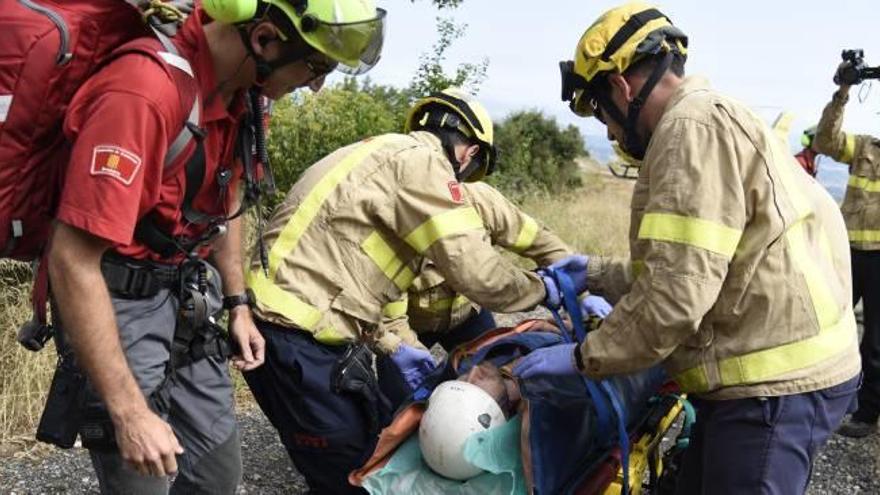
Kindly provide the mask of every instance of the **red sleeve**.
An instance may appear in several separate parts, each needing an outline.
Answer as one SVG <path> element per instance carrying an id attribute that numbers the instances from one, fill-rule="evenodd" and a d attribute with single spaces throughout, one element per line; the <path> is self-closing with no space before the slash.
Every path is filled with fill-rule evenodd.
<path id="1" fill-rule="evenodd" d="M 165 155 L 169 144 L 183 119 L 178 117 L 180 96 L 171 77 L 158 62 L 145 55 L 129 54 L 115 60 L 87 81 L 74 96 L 64 121 L 64 132 L 72 148 L 57 216 L 58 220 L 115 243 L 125 245 L 131 243 L 137 220 L 158 202 Z"/>

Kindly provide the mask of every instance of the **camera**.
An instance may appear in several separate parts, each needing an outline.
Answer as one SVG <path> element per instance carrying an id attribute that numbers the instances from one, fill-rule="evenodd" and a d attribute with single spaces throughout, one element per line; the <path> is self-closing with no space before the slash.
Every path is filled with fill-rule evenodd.
<path id="1" fill-rule="evenodd" d="M 834 78 L 835 84 L 855 85 L 869 79 L 880 79 L 880 67 L 869 67 L 864 62 L 864 51 L 861 49 L 844 49 L 841 54 L 841 58 L 848 64 L 839 69 Z"/>

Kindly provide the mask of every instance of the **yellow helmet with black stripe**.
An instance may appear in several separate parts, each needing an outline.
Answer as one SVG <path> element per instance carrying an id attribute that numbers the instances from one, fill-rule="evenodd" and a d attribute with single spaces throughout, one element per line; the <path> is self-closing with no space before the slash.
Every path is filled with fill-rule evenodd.
<path id="1" fill-rule="evenodd" d="M 587 29 L 578 41 L 573 61 L 561 62 L 562 78 L 562 99 L 569 102 L 573 112 L 584 117 L 592 116 L 596 107 L 595 95 L 591 92 L 599 75 L 611 72 L 623 73 L 636 62 L 646 56 L 667 53 L 674 53 L 686 58 L 688 40 L 686 35 L 679 29 L 660 11 L 643 2 L 631 2 L 605 12 Z"/>
<path id="2" fill-rule="evenodd" d="M 479 167 L 466 175 L 463 180 L 470 182 L 480 180 L 494 171 L 496 159 L 493 122 L 483 105 L 472 96 L 458 88 L 451 87 L 418 100 L 410 110 L 405 123 L 405 133 L 422 129 L 447 129 L 457 131 L 480 146 L 480 153 L 477 159 Z"/>

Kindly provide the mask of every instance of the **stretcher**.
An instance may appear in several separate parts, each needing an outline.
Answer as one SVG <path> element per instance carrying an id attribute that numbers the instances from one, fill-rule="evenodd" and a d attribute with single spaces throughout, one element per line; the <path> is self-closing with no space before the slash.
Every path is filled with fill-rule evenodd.
<path id="1" fill-rule="evenodd" d="M 641 373 L 607 379 L 608 386 L 617 394 L 625 417 L 625 449 L 617 428 L 597 412 L 596 397 L 586 394 L 580 377 L 557 377 L 517 380 L 522 397 L 519 413 L 511 420 L 520 422 L 514 433 L 513 445 L 501 451 L 515 452 L 515 459 L 500 459 L 488 469 L 497 468 L 497 478 L 482 477 L 472 485 L 440 479 L 418 460 L 418 426 L 431 388 L 441 382 L 461 375 L 480 363 L 491 362 L 507 374 L 515 360 L 534 349 L 563 342 L 558 325 L 544 320 L 528 320 L 514 327 L 494 330 L 452 351 L 443 372 L 433 377 L 425 390 L 417 391 L 412 400 L 398 411 L 392 423 L 382 431 L 374 452 L 362 467 L 352 472 L 349 479 L 352 484 L 365 487 L 370 493 L 490 493 L 577 494 L 662 493 L 674 483 L 675 460 L 686 443 L 682 437 L 668 452 L 663 450 L 663 439 L 676 433 L 677 418 L 684 414 L 686 401 L 675 393 L 661 369 L 654 368 Z M 628 466 L 628 476 L 623 476 L 622 463 Z M 624 451 L 629 462 L 621 463 Z M 624 480 L 628 481 L 628 490 L 624 490 Z"/>

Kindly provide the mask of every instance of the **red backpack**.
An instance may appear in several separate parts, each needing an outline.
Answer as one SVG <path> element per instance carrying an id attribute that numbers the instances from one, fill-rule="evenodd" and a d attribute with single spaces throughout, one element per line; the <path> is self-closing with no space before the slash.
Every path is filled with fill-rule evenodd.
<path id="1" fill-rule="evenodd" d="M 62 130 L 63 117 L 68 105 L 78 87 L 110 58 L 132 51 L 143 52 L 155 58 L 167 68 L 181 89 L 181 103 L 190 105 L 188 122 L 198 125 L 198 105 L 195 85 L 187 62 L 179 56 L 168 38 L 156 32 L 166 51 L 158 53 L 142 40 L 130 41 L 151 36 L 151 30 L 144 21 L 141 10 L 134 5 L 138 0 L 0 0 L 0 143 L 0 258 L 12 258 L 27 261 L 37 259 L 47 242 L 50 225 L 57 206 L 68 150 Z M 181 132 L 166 155 L 165 165 L 175 161 L 193 136 L 182 121 Z"/>

